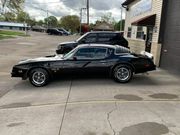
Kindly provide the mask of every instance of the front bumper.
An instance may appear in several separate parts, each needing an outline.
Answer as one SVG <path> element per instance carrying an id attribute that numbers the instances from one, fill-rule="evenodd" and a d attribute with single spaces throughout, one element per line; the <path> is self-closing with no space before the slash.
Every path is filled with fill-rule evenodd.
<path id="1" fill-rule="evenodd" d="M 19 67 L 13 67 L 11 74 L 11 77 L 21 77 L 22 79 L 26 79 L 27 77 L 27 69 L 17 68 Z"/>

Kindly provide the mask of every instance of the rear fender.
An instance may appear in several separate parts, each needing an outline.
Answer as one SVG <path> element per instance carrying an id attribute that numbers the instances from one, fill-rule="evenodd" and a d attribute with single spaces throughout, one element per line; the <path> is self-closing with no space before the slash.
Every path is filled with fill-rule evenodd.
<path id="1" fill-rule="evenodd" d="M 130 67 L 132 69 L 133 73 L 135 72 L 135 68 L 134 65 L 128 62 L 118 62 L 120 63 L 116 63 L 111 69 L 110 72 L 110 76 L 112 76 L 113 72 L 115 67 L 119 65 L 126 65 Z"/>

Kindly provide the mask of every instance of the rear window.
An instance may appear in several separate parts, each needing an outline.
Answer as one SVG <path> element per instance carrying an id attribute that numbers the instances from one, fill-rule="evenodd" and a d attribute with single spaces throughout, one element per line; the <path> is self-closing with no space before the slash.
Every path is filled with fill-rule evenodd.
<path id="1" fill-rule="evenodd" d="M 117 54 L 126 53 L 130 53 L 130 50 L 124 47 L 120 46 L 116 46 L 115 53 Z"/>

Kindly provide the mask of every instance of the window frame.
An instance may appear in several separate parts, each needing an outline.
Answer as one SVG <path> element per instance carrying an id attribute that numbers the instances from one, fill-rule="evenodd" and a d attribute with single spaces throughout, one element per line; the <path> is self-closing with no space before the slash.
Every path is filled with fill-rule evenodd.
<path id="1" fill-rule="evenodd" d="M 85 42 L 85 44 L 93 43 L 97 42 L 97 33 L 89 33 L 91 34 L 87 34 L 84 38 L 82 38 L 80 42 L 84 40 Z M 92 36 L 93 38 L 92 34 L 93 35 L 95 35 L 94 38 L 95 36 L 95 41 L 91 42 L 87 42 L 88 37 Z"/>
<path id="2" fill-rule="evenodd" d="M 108 48 L 100 47 L 90 47 L 88 48 L 81 48 L 76 51 L 73 56 L 73 57 L 77 57 L 77 61 L 78 60 L 99 60 L 104 59 L 108 57 Z M 93 54 L 93 56 L 88 58 L 78 58 L 79 57 L 75 54 L 77 54 L 79 50 L 81 50 L 82 49 L 94 49 Z M 95 49 L 102 49 L 106 50 L 105 55 L 103 58 L 95 58 Z"/>
<path id="3" fill-rule="evenodd" d="M 143 29 L 143 26 L 137 26 L 136 39 L 144 39 L 144 33 L 145 33 Z M 140 35 L 139 36 L 139 34 L 140 34 Z"/>
<path id="4" fill-rule="evenodd" d="M 98 49 L 105 49 L 106 50 L 106 54 L 105 54 L 104 58 L 94 58 L 93 56 L 92 60 L 97 60 L 104 59 L 108 57 L 108 48 L 100 47 L 93 47 L 91 48 Z M 94 55 L 95 57 L 95 53 L 94 51 Z"/>

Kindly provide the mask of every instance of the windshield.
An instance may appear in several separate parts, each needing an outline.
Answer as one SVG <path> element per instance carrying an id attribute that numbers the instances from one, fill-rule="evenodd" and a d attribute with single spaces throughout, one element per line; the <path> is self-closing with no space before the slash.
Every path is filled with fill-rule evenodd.
<path id="1" fill-rule="evenodd" d="M 82 40 L 88 33 L 85 34 L 81 36 L 81 37 L 76 40 L 76 42 L 78 42 Z"/>
<path id="2" fill-rule="evenodd" d="M 76 48 L 74 49 L 68 53 L 64 55 L 63 59 L 68 59 L 72 58 L 77 50 Z"/>

